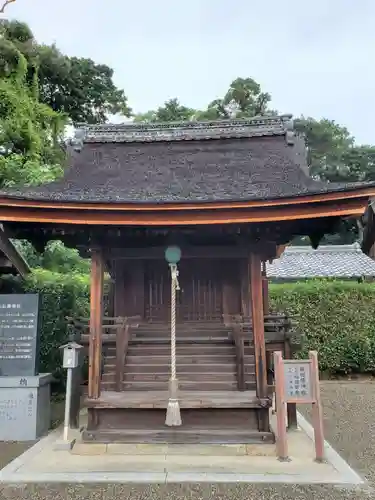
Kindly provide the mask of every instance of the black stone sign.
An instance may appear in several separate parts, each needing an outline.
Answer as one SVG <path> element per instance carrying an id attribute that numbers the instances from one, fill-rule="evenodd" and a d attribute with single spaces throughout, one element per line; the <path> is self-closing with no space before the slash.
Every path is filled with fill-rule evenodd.
<path id="1" fill-rule="evenodd" d="M 5 294 L 0 296 L 0 376 L 33 376 L 38 374 L 39 349 L 38 334 L 38 310 L 39 298 L 38 294 Z"/>

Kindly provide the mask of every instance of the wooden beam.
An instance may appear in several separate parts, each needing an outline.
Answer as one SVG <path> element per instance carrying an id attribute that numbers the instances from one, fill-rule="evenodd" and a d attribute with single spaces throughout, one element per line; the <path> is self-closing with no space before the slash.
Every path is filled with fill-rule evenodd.
<path id="1" fill-rule="evenodd" d="M 179 210 L 183 211 L 204 210 L 213 210 L 263 207 L 279 207 L 287 205 L 297 205 L 311 203 L 322 203 L 332 201 L 336 202 L 344 200 L 363 197 L 367 198 L 375 196 L 375 187 L 362 186 L 357 188 L 327 193 L 312 194 L 304 196 L 295 196 L 269 200 L 227 201 L 218 202 L 164 203 L 139 203 L 87 202 L 47 201 L 29 200 L 6 197 L 0 197 L 0 205 L 12 207 L 47 208 L 69 210 L 74 209 L 90 211 L 100 211 L 104 210 L 111 211 L 135 211 L 139 212 L 144 211 L 168 211 Z"/>
<path id="2" fill-rule="evenodd" d="M 149 210 L 144 212 L 112 210 L 100 210 L 92 211 L 76 209 L 43 208 L 15 207 L 4 205 L 0 205 L 0 220 L 11 222 L 28 222 L 83 225 L 140 226 L 180 226 L 230 224 L 243 223 L 253 223 L 294 220 L 302 220 L 316 218 L 354 216 L 362 216 L 368 203 L 368 197 L 343 200 L 339 202 L 313 203 L 304 205 L 289 205 L 277 207 L 267 207 L 236 209 L 231 208 L 225 209 L 209 209 L 193 212 L 180 210 L 161 212 Z"/>
<path id="3" fill-rule="evenodd" d="M 250 261 L 251 305 L 252 315 L 253 339 L 254 343 L 257 395 L 260 398 L 265 398 L 267 395 L 267 380 L 266 357 L 264 322 L 263 300 L 262 277 L 261 258 L 259 254 L 250 254 Z"/>
<path id="4" fill-rule="evenodd" d="M 273 251 L 276 247 L 275 243 L 265 242 L 263 244 L 251 245 L 242 245 L 222 246 L 218 245 L 212 246 L 181 246 L 182 258 L 185 259 L 195 258 L 220 259 L 247 259 L 250 251 Z M 159 247 L 137 248 L 113 248 L 111 251 L 111 258 L 116 261 L 124 259 L 127 260 L 137 260 L 141 259 L 148 260 L 156 259 L 154 260 L 164 259 L 165 245 Z"/>
<path id="5" fill-rule="evenodd" d="M 102 339 L 103 300 L 104 264 L 103 254 L 100 249 L 93 249 L 91 255 L 91 278 L 90 301 L 90 330 L 89 353 L 89 370 L 88 393 L 90 398 L 95 399 L 99 398 L 100 394 L 101 363 Z"/>
<path id="6" fill-rule="evenodd" d="M 30 273 L 30 269 L 27 263 L 17 250 L 16 248 L 9 238 L 4 228 L 0 223 L 0 252 L 2 252 L 11 263 L 21 276 L 24 277 Z"/>

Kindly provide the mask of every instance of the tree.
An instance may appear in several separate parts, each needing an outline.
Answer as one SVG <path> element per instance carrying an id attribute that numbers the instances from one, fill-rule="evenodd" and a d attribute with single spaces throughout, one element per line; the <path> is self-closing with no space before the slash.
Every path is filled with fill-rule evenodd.
<path id="1" fill-rule="evenodd" d="M 25 185 L 32 185 L 52 180 L 62 173 L 60 165 L 62 158 L 62 151 L 59 144 L 64 128 L 66 117 L 60 113 L 56 113 L 50 108 L 38 100 L 38 92 L 37 73 L 34 63 L 29 64 L 26 58 L 20 51 L 17 44 L 0 37 L 0 186 Z M 29 39 L 29 31 L 19 24 L 13 22 L 11 29 L 16 39 L 23 42 Z M 33 75 L 29 82 L 27 75 Z"/>
<path id="2" fill-rule="evenodd" d="M 91 59 L 63 56 L 55 46 L 40 46 L 37 50 L 37 55 L 39 62 L 39 84 L 41 101 L 47 104 L 55 111 L 62 111 L 70 117 L 73 123 L 85 122 L 92 124 L 106 122 L 109 114 L 121 114 L 125 116 L 130 116 L 131 111 L 127 103 L 127 99 L 123 90 L 117 89 L 113 82 L 113 70 L 104 64 L 97 64 Z"/>
<path id="3" fill-rule="evenodd" d="M 274 113 L 268 107 L 271 100 L 270 94 L 262 91 L 260 84 L 251 78 L 236 78 L 230 85 L 228 90 L 222 99 L 216 99 L 209 104 L 206 110 L 199 113 L 197 119 L 203 120 L 226 119 L 233 117 L 238 118 L 246 118 Z"/>
<path id="4" fill-rule="evenodd" d="M 134 121 L 139 122 L 162 122 L 185 121 L 192 120 L 196 112 L 194 109 L 181 105 L 177 98 L 173 98 L 165 102 L 163 106 L 160 107 L 155 110 L 150 110 L 144 113 L 140 113 L 134 116 Z"/>
<path id="5" fill-rule="evenodd" d="M 68 117 L 73 123 L 83 121 L 94 123 L 105 121 L 110 113 L 121 113 L 129 115 L 130 111 L 124 92 L 116 88 L 112 80 L 113 70 L 107 66 L 98 64 L 89 59 L 64 56 L 55 45 L 49 46 L 38 44 L 28 26 L 17 21 L 1 20 L 0 25 L 0 188 L 14 186 L 28 186 L 49 182 L 62 175 L 64 155 L 61 147 L 63 140 L 63 133 Z M 28 242 L 15 242 L 23 254 L 33 267 L 42 267 L 55 271 L 88 273 L 89 262 L 81 258 L 76 250 L 67 248 L 59 241 L 48 243 L 41 255 Z"/>
<path id="6" fill-rule="evenodd" d="M 343 155 L 343 162 L 347 168 L 347 181 L 375 181 L 375 146 L 365 145 L 354 145 L 346 150 Z"/>
<path id="7" fill-rule="evenodd" d="M 109 114 L 115 114 L 120 113 L 129 117 L 131 113 L 124 91 L 117 88 L 113 81 L 113 70 L 106 65 L 96 63 L 90 59 L 65 56 L 55 45 L 42 45 L 37 43 L 30 28 L 23 22 L 2 20 L 0 24 L 1 37 L 4 43 L 12 44 L 26 59 L 29 68 L 27 77 L 29 82 L 37 75 L 40 101 L 49 106 L 52 110 L 68 115 L 72 122 L 102 123 L 106 121 Z M 2 53 L 4 49 L 0 45 L 0 62 L 2 59 Z"/>
<path id="8" fill-rule="evenodd" d="M 326 119 L 316 120 L 310 117 L 306 118 L 303 116 L 295 120 L 295 129 L 299 132 L 304 134 L 308 149 L 310 169 L 310 174 L 316 177 L 333 182 L 337 182 L 348 179 L 348 166 L 344 159 L 345 155 L 354 145 L 354 139 L 349 132 L 346 127 L 338 125 L 335 121 Z"/>
<path id="9" fill-rule="evenodd" d="M 5 12 L 5 8 L 6 8 L 8 4 L 13 3 L 17 0 L 5 0 L 0 8 L 0 13 L 4 13 Z"/>
<path id="10" fill-rule="evenodd" d="M 268 93 L 262 92 L 261 87 L 256 81 L 251 78 L 238 78 L 231 83 L 229 88 L 223 98 L 216 99 L 210 103 L 205 110 L 198 110 L 182 105 L 176 97 L 167 101 L 159 108 L 135 115 L 134 121 L 139 122 L 163 122 L 197 120 L 208 120 L 227 119 L 233 117 L 251 117 L 273 113 L 268 107 L 271 97 Z"/>

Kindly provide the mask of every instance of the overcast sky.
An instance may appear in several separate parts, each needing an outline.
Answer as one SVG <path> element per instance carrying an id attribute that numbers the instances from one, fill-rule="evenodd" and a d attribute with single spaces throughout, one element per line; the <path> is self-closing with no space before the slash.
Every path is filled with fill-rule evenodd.
<path id="1" fill-rule="evenodd" d="M 49 43 L 55 42 L 60 49 L 70 55 L 88 57 L 115 68 L 115 83 L 125 90 L 132 108 L 137 112 L 155 108 L 169 98 L 178 97 L 182 103 L 192 107 L 203 108 L 214 98 L 223 96 L 230 82 L 237 77 L 254 77 L 273 98 L 272 106 L 281 112 L 331 118 L 344 125 L 355 135 L 358 142 L 375 144 L 375 0 L 315 0 L 311 2 L 300 0 L 265 0 L 261 2 L 248 0 L 18 0 L 7 7 L 6 16 L 27 21 L 40 42 Z"/>

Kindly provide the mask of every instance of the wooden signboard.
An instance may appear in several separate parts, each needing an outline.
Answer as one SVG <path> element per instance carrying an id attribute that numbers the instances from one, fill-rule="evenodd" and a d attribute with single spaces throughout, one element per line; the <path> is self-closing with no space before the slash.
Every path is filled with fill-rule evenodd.
<path id="1" fill-rule="evenodd" d="M 275 386 L 277 424 L 277 455 L 280 460 L 288 460 L 288 449 L 286 423 L 286 409 L 287 403 L 304 404 L 312 404 L 316 461 L 320 462 L 324 460 L 324 443 L 322 410 L 320 394 L 318 360 L 316 351 L 309 352 L 309 359 L 305 360 L 284 360 L 280 351 L 274 353 Z"/>

